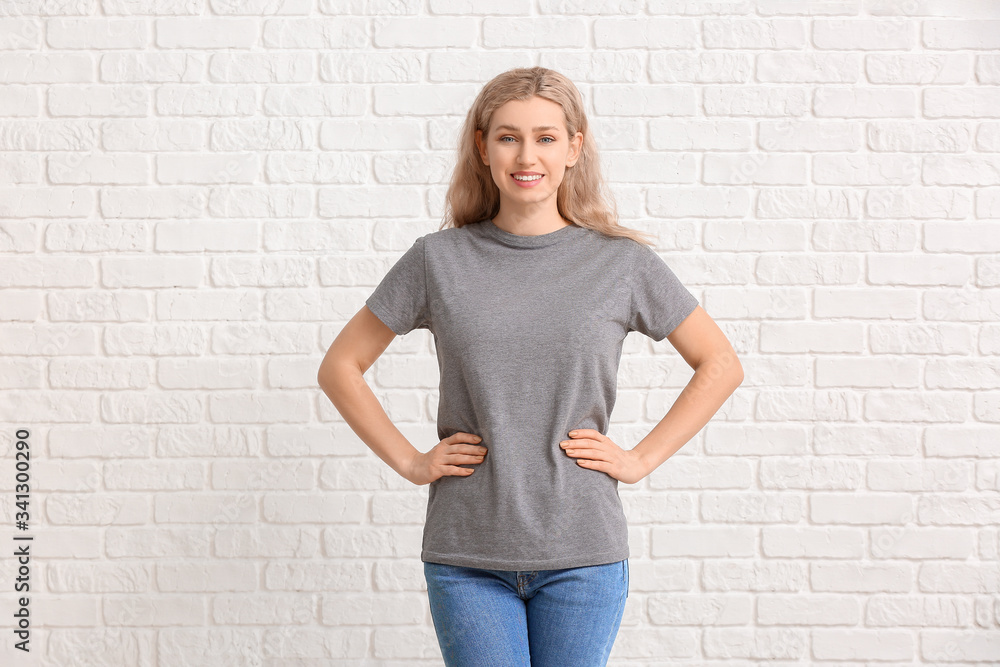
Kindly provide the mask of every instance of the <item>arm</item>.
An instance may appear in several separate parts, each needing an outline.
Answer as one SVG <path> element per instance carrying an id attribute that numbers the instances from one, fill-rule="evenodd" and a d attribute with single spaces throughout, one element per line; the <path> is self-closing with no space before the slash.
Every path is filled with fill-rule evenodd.
<path id="1" fill-rule="evenodd" d="M 725 335 L 700 304 L 667 338 L 689 365 L 695 369 L 695 373 L 661 421 L 632 450 L 639 458 L 644 478 L 654 470 L 698 433 L 742 382 L 744 378 L 743 370 L 735 352 Z"/>
<path id="2" fill-rule="evenodd" d="M 367 306 L 363 306 L 338 335 L 329 349 L 319 369 L 317 379 L 320 386 L 355 433 L 384 461 L 394 470 L 405 478 L 418 451 L 393 424 L 364 378 L 363 375 L 394 339 L 395 333 L 372 313 Z"/>

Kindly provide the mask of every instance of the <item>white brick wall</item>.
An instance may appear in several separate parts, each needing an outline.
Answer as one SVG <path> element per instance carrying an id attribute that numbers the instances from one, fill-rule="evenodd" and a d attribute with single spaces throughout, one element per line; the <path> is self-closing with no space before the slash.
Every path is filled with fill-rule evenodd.
<path id="1" fill-rule="evenodd" d="M 747 379 L 703 432 L 643 482 L 620 489 L 630 523 L 632 590 L 610 664 L 634 667 L 686 664 L 975 665 L 1000 664 L 1000 2 L 990 0 L 843 0 L 732 2 L 532 0 L 191 0 L 10 0 L 0 4 L 0 429 L 3 554 L 13 545 L 14 431 L 32 431 L 32 652 L 28 657 L 12 648 L 14 559 L 0 560 L 3 665 L 279 666 L 440 664 L 419 557 L 426 492 L 395 474 L 359 441 L 315 384 L 315 372 L 330 342 L 413 238 L 438 228 L 458 127 L 482 83 L 507 68 L 539 64 L 566 72 L 582 90 L 624 224 L 658 232 L 661 253 L 733 340 Z M 395 424 L 422 451 L 436 443 L 436 367 L 429 333 L 420 330 L 396 340 L 367 376 Z M 632 334 L 626 341 L 611 435 L 625 447 L 636 443 L 663 416 L 691 373 L 671 347 Z"/>

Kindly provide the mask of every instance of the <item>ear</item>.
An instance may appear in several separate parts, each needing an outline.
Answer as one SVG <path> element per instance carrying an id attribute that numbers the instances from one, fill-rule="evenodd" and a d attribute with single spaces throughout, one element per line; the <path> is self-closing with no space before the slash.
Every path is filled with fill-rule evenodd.
<path id="1" fill-rule="evenodd" d="M 583 135 L 581 132 L 577 132 L 570 143 L 570 150 L 567 159 L 567 166 L 570 167 L 574 166 L 579 159 L 582 149 L 583 139 Z"/>
<path id="2" fill-rule="evenodd" d="M 475 141 L 481 157 L 485 165 L 489 166 L 488 155 L 483 144 L 483 131 L 477 129 L 475 132 Z"/>

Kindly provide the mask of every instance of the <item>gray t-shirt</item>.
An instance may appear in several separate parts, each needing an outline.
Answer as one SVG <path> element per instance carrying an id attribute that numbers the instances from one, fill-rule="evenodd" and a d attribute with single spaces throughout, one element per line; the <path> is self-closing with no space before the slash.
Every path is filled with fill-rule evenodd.
<path id="1" fill-rule="evenodd" d="M 440 375 L 437 429 L 440 440 L 460 431 L 480 435 L 488 454 L 470 476 L 444 476 L 430 484 L 421 561 L 518 572 L 615 563 L 629 557 L 627 525 L 614 477 L 581 466 L 558 445 L 575 428 L 590 428 L 606 434 L 616 395 L 617 375 L 624 337 L 634 329 L 660 342 L 699 304 L 652 248 L 628 238 L 610 237 L 574 224 L 536 237 L 505 232 L 488 219 L 459 228 L 447 228 L 419 237 L 392 267 L 365 303 L 398 336 L 420 327 L 433 333 Z M 636 443 L 617 443 L 627 450 Z"/>

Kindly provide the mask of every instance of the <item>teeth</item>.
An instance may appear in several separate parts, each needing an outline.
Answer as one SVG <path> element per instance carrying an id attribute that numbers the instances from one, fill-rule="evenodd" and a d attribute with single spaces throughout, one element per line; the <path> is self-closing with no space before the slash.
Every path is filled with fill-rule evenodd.
<path id="1" fill-rule="evenodd" d="M 517 180 L 522 181 L 531 181 L 540 179 L 543 175 L 527 176 L 521 176 L 516 175 L 512 176 Z"/>

